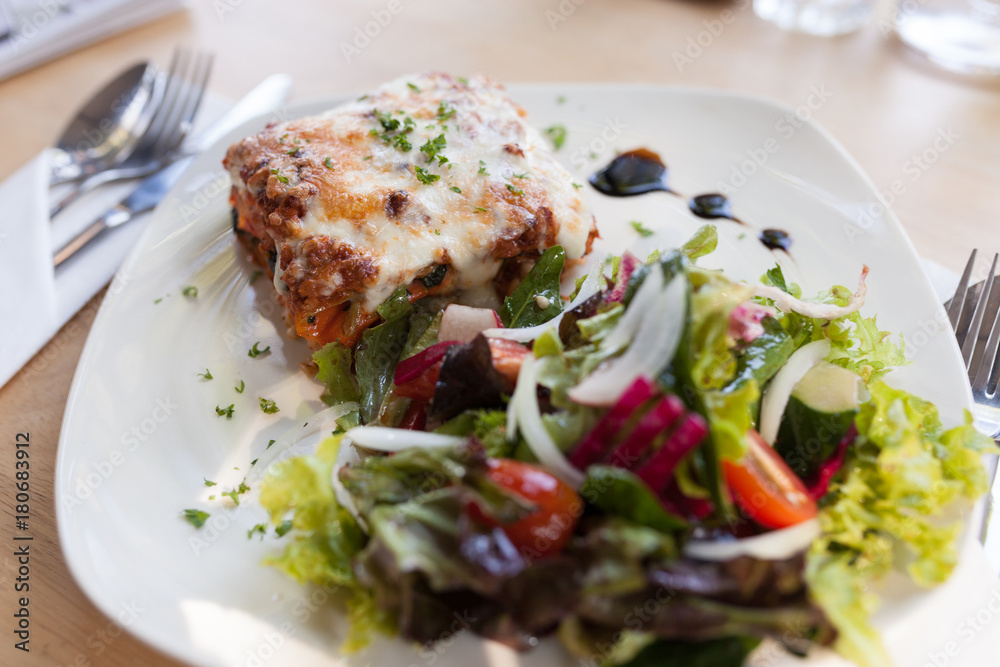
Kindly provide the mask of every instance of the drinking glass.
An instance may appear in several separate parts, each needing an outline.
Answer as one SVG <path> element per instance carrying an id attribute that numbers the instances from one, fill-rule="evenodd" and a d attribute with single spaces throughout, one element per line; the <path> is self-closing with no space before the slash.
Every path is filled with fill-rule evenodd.
<path id="1" fill-rule="evenodd" d="M 898 0 L 893 13 L 893 28 L 899 40 L 910 49 L 942 69 L 962 74 L 996 77 L 1000 72 L 1000 3 L 995 0 Z"/>
<path id="2" fill-rule="evenodd" d="M 782 28 L 817 35 L 830 36 L 848 33 L 859 28 L 870 20 L 875 0 L 753 0 L 753 9 L 758 16 L 774 23 Z"/>

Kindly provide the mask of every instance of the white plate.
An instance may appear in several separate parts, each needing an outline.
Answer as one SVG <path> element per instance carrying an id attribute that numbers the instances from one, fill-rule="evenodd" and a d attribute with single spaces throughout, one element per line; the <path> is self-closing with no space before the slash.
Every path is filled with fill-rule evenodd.
<path id="1" fill-rule="evenodd" d="M 254 267 L 245 262 L 229 230 L 228 179 L 219 165 L 227 144 L 262 127 L 263 120 L 245 125 L 198 159 L 158 211 L 142 241 L 122 267 L 92 329 L 72 386 L 61 435 L 56 482 L 60 536 L 66 559 L 79 584 L 101 610 L 162 651 L 199 665 L 335 665 L 345 626 L 322 591 L 305 589 L 259 562 L 282 543 L 247 539 L 247 531 L 265 516 L 248 501 L 234 511 L 206 498 L 237 485 L 270 440 L 322 407 L 318 385 L 297 369 L 309 354 L 303 341 L 286 337 L 267 279 L 247 284 Z M 853 286 L 864 262 L 872 267 L 866 313 L 878 313 L 882 328 L 904 333 L 916 364 L 898 375 L 895 382 L 938 403 L 946 420 L 954 422 L 971 400 L 958 351 L 913 249 L 897 220 L 878 206 L 858 225 L 859 215 L 878 200 L 871 182 L 827 133 L 770 102 L 718 92 L 610 85 L 511 86 L 510 91 L 540 127 L 560 122 L 568 127 L 568 142 L 559 154 L 581 182 L 619 150 L 643 146 L 659 151 L 671 169 L 671 186 L 688 195 L 716 190 L 740 171 L 752 174 L 731 197 L 736 215 L 750 226 L 719 220 L 720 250 L 703 262 L 749 280 L 758 277 L 778 259 L 809 296 L 835 283 Z M 675 247 L 704 222 L 687 213 L 682 199 L 661 193 L 626 199 L 605 198 L 586 186 L 603 235 L 597 249 L 619 251 L 630 245 L 642 255 L 656 246 Z M 497 664 L 517 662 L 516 653 L 464 635 L 449 646 L 419 653 L 397 640 L 379 641 L 371 651 L 346 662 L 382 664 Z M 922 643 L 903 640 L 902 628 L 926 627 L 931 634 L 942 626 L 940 591 L 916 597 L 903 589 L 880 617 L 891 649 L 902 665 L 923 661 Z M 762 248 L 753 230 L 778 227 L 793 234 L 792 261 Z M 524 664 L 577 664 L 549 642 L 521 658 Z M 177 516 L 185 508 L 202 508 L 213 516 L 200 532 Z M 302 105 L 294 115 L 316 113 L 346 98 Z M 642 240 L 626 222 L 639 219 L 658 234 Z M 281 412 L 268 417 L 257 406 L 259 396 L 275 400 Z M 271 353 L 253 360 L 246 352 L 258 340 Z M 236 404 L 232 420 L 216 416 L 215 407 Z M 197 299 L 181 296 L 187 285 L 198 286 Z M 813 664 L 835 664 L 839 660 L 817 655 Z M 212 381 L 196 376 L 208 367 Z M 243 395 L 233 388 L 245 381 Z M 204 477 L 219 484 L 208 489 Z"/>

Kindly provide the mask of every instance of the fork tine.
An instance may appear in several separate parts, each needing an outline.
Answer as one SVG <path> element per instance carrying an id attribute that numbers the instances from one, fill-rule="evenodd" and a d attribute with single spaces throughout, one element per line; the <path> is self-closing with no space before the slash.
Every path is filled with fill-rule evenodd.
<path id="1" fill-rule="evenodd" d="M 191 91 L 190 81 L 193 64 L 193 55 L 186 50 L 178 49 L 178 67 L 172 80 L 173 84 L 171 97 L 168 104 L 164 104 L 162 122 L 157 133 L 151 137 L 153 143 L 151 148 L 154 155 L 162 155 L 169 151 L 171 138 L 177 130 L 178 125 L 182 122 L 184 109 Z"/>
<path id="2" fill-rule="evenodd" d="M 175 104 L 180 87 L 180 78 L 185 58 L 181 49 L 175 49 L 172 54 L 164 85 L 164 91 L 159 105 L 148 127 L 141 140 L 137 151 L 148 151 L 156 144 L 167 128 L 167 121 L 171 110 Z"/>
<path id="3" fill-rule="evenodd" d="M 968 332 L 962 347 L 962 352 L 966 365 L 966 370 L 970 369 L 972 360 L 979 337 L 982 323 L 992 289 L 997 265 L 1000 254 L 995 254 L 988 276 L 982 287 Z"/>
<path id="4" fill-rule="evenodd" d="M 988 392 L 989 381 L 1000 361 L 998 353 L 1000 349 L 1000 327 L 998 323 L 1000 319 L 1000 307 L 990 318 L 992 320 L 989 338 L 983 353 L 982 359 L 973 381 L 973 392 L 985 394 Z M 992 285 L 993 279 L 992 272 L 989 280 Z M 994 266 L 997 261 L 998 254 L 994 259 Z"/>
<path id="5" fill-rule="evenodd" d="M 960 321 L 967 294 L 969 281 L 971 274 L 977 255 L 978 249 L 973 249 L 951 302 L 948 312 L 949 319 L 953 328 L 957 335 Z M 961 344 L 965 340 L 960 340 Z"/>
<path id="6" fill-rule="evenodd" d="M 214 58 L 212 54 L 198 53 L 191 68 L 190 77 L 187 83 L 187 95 L 179 111 L 178 121 L 174 126 L 170 134 L 163 143 L 163 148 L 168 152 L 176 151 L 190 131 L 195 116 L 203 99 L 212 68 Z"/>

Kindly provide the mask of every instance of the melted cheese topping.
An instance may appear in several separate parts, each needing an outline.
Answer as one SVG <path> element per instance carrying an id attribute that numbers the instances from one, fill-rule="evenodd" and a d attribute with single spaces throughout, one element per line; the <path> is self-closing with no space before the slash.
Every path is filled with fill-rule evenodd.
<path id="1" fill-rule="evenodd" d="M 506 258 L 559 244 L 571 260 L 585 255 L 593 230 L 593 220 L 569 174 L 556 160 L 542 135 L 527 123 L 524 111 L 506 97 L 499 85 L 482 76 L 460 81 L 442 73 L 403 78 L 385 85 L 372 94 L 312 118 L 298 120 L 269 128 L 257 140 L 270 173 L 266 185 L 266 197 L 304 202 L 304 213 L 269 230 L 282 259 L 275 268 L 275 286 L 280 289 L 298 284 L 317 268 L 303 258 L 309 239 L 332 239 L 365 255 L 375 266 L 374 274 L 353 297 L 370 313 L 397 288 L 425 274 L 436 264 L 449 264 L 453 290 L 459 290 L 471 297 L 492 291 L 492 281 Z M 325 274 L 323 291 L 332 297 L 343 291 L 344 277 L 335 272 Z M 233 164 L 230 168 L 235 176 L 243 165 Z"/>

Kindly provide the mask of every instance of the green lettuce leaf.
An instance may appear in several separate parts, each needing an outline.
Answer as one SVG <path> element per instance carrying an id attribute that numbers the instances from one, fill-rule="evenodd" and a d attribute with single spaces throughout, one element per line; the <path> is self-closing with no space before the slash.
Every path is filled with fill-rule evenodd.
<path id="1" fill-rule="evenodd" d="M 333 341 L 314 353 L 312 357 L 318 368 L 317 378 L 326 388 L 320 399 L 330 406 L 345 402 L 357 402 L 360 398 L 360 391 L 351 369 L 352 361 L 352 350 L 339 342 Z"/>
<path id="2" fill-rule="evenodd" d="M 506 328 L 520 328 L 533 326 L 547 322 L 562 311 L 562 302 L 560 294 L 560 279 L 565 260 L 565 252 L 562 246 L 553 246 L 545 251 L 525 278 L 520 282 L 511 295 L 506 298 L 500 314 Z M 548 303 L 544 309 L 540 307 L 538 296 Z"/>
<path id="3" fill-rule="evenodd" d="M 495 458 L 510 458 L 517 443 L 507 441 L 506 429 L 507 413 L 502 410 L 491 410 L 483 409 L 466 411 L 443 424 L 434 431 L 438 433 L 467 437 L 474 437 L 482 443 L 487 456 Z"/>
<path id="4" fill-rule="evenodd" d="M 655 529 L 668 534 L 686 528 L 687 522 L 665 509 L 662 503 L 636 475 L 622 468 L 600 465 L 590 465 L 587 470 L 586 480 L 580 490 L 580 495 L 591 504 L 609 515 L 626 518 L 639 525 Z"/>
<path id="5" fill-rule="evenodd" d="M 840 632 L 838 651 L 866 667 L 889 664 L 868 621 L 875 604 L 865 591 L 892 569 L 900 554 L 906 554 L 906 571 L 917 584 L 930 587 L 947 580 L 958 560 L 956 542 L 962 523 L 944 521 L 945 512 L 959 503 L 966 508 L 987 489 L 986 477 L 978 457 L 993 446 L 991 440 L 976 431 L 968 414 L 964 424 L 945 431 L 933 404 L 877 380 L 867 386 L 872 399 L 863 405 L 856 420 L 859 436 L 845 464 L 846 477 L 835 479 L 823 503 L 819 516 L 823 534 L 814 543 L 809 554 L 808 575 L 814 600 L 823 607 Z"/>
<path id="6" fill-rule="evenodd" d="M 718 234 L 715 225 L 707 224 L 699 228 L 692 237 L 679 250 L 686 255 L 689 260 L 693 262 L 699 258 L 714 252 L 717 247 L 718 241 Z"/>
<path id="7" fill-rule="evenodd" d="M 394 368 L 405 346 L 409 329 L 409 316 L 412 310 L 405 287 L 400 287 L 377 309 L 384 321 L 380 324 L 365 331 L 362 336 L 362 340 L 357 350 L 355 367 L 361 392 L 361 416 L 364 423 L 372 421 L 378 414 L 379 409 L 392 384 Z"/>

